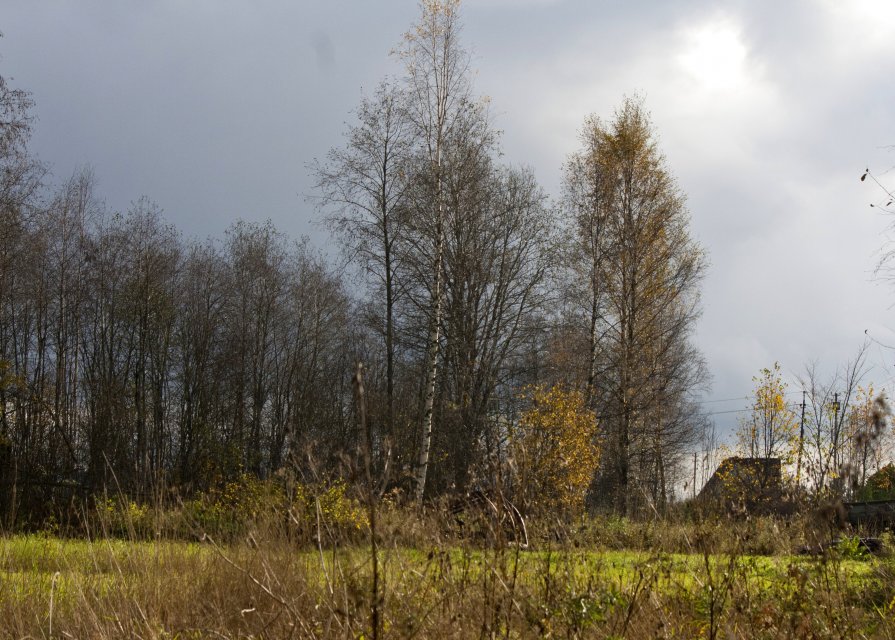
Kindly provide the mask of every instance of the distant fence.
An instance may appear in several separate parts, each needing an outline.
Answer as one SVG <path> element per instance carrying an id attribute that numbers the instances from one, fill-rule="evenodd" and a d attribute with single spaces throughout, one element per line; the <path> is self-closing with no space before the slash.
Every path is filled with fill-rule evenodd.
<path id="1" fill-rule="evenodd" d="M 895 526 L 895 500 L 876 500 L 874 501 L 848 502 L 842 503 L 846 510 L 847 521 L 853 526 L 861 526 L 876 530 L 880 530 Z"/>

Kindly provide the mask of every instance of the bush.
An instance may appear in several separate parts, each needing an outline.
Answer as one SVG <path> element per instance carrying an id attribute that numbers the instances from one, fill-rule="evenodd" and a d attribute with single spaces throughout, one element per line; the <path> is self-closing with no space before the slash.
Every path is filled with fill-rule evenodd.
<path id="1" fill-rule="evenodd" d="M 140 504 L 123 496 L 96 498 L 95 506 L 99 528 L 105 535 L 135 539 L 151 538 L 155 531 L 156 515 L 148 505 Z"/>
<path id="2" fill-rule="evenodd" d="M 585 496 L 599 462 L 600 450 L 597 441 L 597 422 L 594 413 L 586 408 L 583 395 L 577 391 L 554 387 L 535 386 L 526 390 L 530 406 L 510 432 L 510 451 L 515 463 L 522 509 L 527 512 L 554 513 L 577 515 L 584 510 Z"/>
<path id="3" fill-rule="evenodd" d="M 277 519 L 277 514 L 284 513 L 286 505 L 285 494 L 281 486 L 273 482 L 260 480 L 253 475 L 243 473 L 235 479 L 184 504 L 184 515 L 189 524 L 202 532 L 219 538 L 230 539 L 248 534 L 253 529 Z"/>
<path id="4" fill-rule="evenodd" d="M 367 515 L 358 500 L 348 496 L 346 484 L 341 479 L 332 484 L 320 486 L 297 485 L 292 503 L 296 517 L 302 517 L 306 523 L 317 523 L 319 518 L 320 527 L 326 530 L 331 536 L 340 538 L 344 536 L 352 538 L 369 526 Z"/>
<path id="5" fill-rule="evenodd" d="M 249 474 L 243 474 L 233 481 L 226 483 L 218 490 L 206 493 L 184 504 L 184 515 L 193 528 L 217 538 L 232 539 L 261 531 L 284 533 L 299 540 L 309 540 L 319 533 L 329 540 L 352 540 L 368 526 L 367 517 L 359 502 L 348 495 L 348 485 L 341 479 L 331 484 L 296 484 L 290 490 L 284 483 L 272 480 L 262 481 Z"/>

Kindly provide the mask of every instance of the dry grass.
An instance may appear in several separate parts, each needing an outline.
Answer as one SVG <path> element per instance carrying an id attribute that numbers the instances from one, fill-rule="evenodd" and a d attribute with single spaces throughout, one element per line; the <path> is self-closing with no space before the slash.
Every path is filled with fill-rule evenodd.
<path id="1" fill-rule="evenodd" d="M 743 523 L 638 523 L 609 519 L 582 520 L 573 526 L 533 522 L 533 550 L 521 550 L 487 535 L 459 534 L 450 520 L 394 507 L 383 509 L 379 534 L 381 636 L 394 638 L 761 637 L 895 637 L 895 563 L 887 558 L 850 558 L 834 553 L 814 558 L 789 556 L 789 548 L 799 535 L 797 526 L 766 520 Z M 63 539 L 47 535 L 12 536 L 0 539 L 0 636 L 12 638 L 215 638 L 369 638 L 375 635 L 372 623 L 371 555 L 360 534 L 347 541 L 321 521 L 308 538 L 293 535 L 270 518 L 263 518 L 241 538 L 224 543 L 207 536 L 201 543 L 167 539 L 130 540 L 101 535 L 91 539 Z"/>

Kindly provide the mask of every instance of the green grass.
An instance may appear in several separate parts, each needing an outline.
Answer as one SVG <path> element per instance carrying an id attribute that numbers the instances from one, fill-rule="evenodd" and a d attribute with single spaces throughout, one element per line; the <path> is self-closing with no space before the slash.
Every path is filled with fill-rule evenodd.
<path id="1" fill-rule="evenodd" d="M 847 637 L 852 633 L 891 638 L 895 565 L 890 560 L 711 554 L 557 548 L 529 551 L 434 544 L 428 548 L 385 545 L 381 552 L 383 631 L 389 637 L 654 637 L 712 637 L 721 635 Z M 369 637 L 370 585 L 370 550 L 358 545 L 316 549 L 292 545 L 280 539 L 221 545 L 169 541 L 73 540 L 36 535 L 0 538 L 0 637 L 49 637 L 51 620 L 55 637 L 92 637 Z"/>

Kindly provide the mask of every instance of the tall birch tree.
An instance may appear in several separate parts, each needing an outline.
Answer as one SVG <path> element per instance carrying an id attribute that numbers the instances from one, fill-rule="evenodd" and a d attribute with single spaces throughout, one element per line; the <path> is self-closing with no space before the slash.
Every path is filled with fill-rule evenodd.
<path id="1" fill-rule="evenodd" d="M 408 114 L 420 151 L 422 166 L 418 177 L 426 182 L 431 195 L 424 210 L 418 212 L 431 232 L 432 241 L 430 298 L 426 310 L 428 325 L 426 347 L 425 376 L 418 459 L 415 472 L 416 498 L 421 501 L 425 491 L 432 439 L 436 384 L 441 352 L 441 335 L 444 298 L 445 204 L 445 148 L 455 125 L 463 121 L 462 115 L 472 103 L 468 53 L 460 46 L 459 0 L 423 0 L 420 4 L 422 14 L 419 20 L 406 34 L 397 54 L 405 64 L 408 99 Z"/>
<path id="2" fill-rule="evenodd" d="M 653 127 L 640 99 L 628 97 L 607 124 L 593 117 L 585 125 L 582 150 L 571 158 L 566 171 L 566 207 L 574 218 L 578 241 L 578 270 L 587 281 L 589 338 L 588 389 L 602 424 L 607 460 L 601 472 L 604 492 L 618 512 L 633 511 L 633 496 L 651 493 L 661 499 L 672 451 L 696 436 L 696 421 L 690 400 L 707 379 L 703 361 L 690 342 L 699 312 L 699 284 L 706 267 L 704 251 L 689 235 L 689 219 L 683 197 L 659 150 Z"/>

